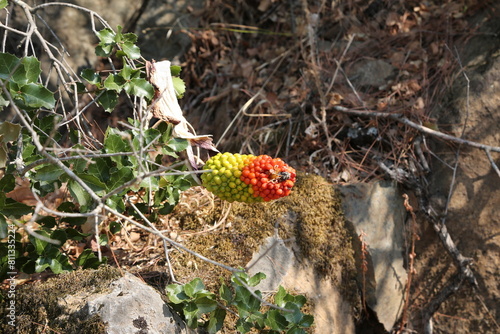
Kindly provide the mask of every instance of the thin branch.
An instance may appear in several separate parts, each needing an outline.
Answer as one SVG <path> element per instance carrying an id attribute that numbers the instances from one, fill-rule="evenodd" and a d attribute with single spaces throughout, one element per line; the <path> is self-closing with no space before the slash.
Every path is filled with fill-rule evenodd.
<path id="1" fill-rule="evenodd" d="M 395 120 L 401 123 L 409 126 L 425 134 L 445 140 L 485 150 L 496 152 L 500 152 L 500 146 L 493 146 L 487 145 L 464 139 L 449 135 L 439 131 L 433 130 L 427 127 L 418 124 L 412 121 L 398 113 L 377 112 L 369 110 L 359 110 L 351 109 L 340 106 L 333 106 L 332 108 L 338 111 L 345 113 L 359 116 L 374 117 L 390 118 Z"/>

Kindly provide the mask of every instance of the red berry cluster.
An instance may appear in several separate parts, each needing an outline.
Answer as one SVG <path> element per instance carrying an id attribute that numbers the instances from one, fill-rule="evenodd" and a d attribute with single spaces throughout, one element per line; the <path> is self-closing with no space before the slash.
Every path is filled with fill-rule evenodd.
<path id="1" fill-rule="evenodd" d="M 240 178 L 245 184 L 250 185 L 254 197 L 260 197 L 264 199 L 264 201 L 268 201 L 289 195 L 296 179 L 296 171 L 279 158 L 274 159 L 266 155 L 259 155 L 243 167 Z"/>

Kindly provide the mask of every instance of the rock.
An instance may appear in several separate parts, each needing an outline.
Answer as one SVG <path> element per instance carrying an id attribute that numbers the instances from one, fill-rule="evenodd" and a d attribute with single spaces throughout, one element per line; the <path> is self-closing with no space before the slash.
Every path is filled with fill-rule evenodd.
<path id="1" fill-rule="evenodd" d="M 378 59 L 362 59 L 354 64 L 348 71 L 348 77 L 356 86 L 365 87 L 370 87 L 380 89 L 388 85 L 389 82 L 395 72 L 395 68 L 385 61 Z"/>
<path id="2" fill-rule="evenodd" d="M 258 289 L 262 291 L 274 291 L 282 282 L 283 278 L 287 273 L 294 262 L 294 256 L 292 250 L 287 247 L 282 239 L 277 238 L 273 236 L 266 239 L 258 252 L 254 253 L 252 259 L 246 267 L 251 275 L 261 272 L 266 274 L 266 279 L 259 284 Z"/>
<path id="3" fill-rule="evenodd" d="M 407 274 L 403 265 L 404 235 L 404 225 L 406 213 L 401 195 L 397 188 L 390 182 L 382 181 L 383 182 L 353 184 L 345 186 L 339 188 L 343 196 L 342 203 L 347 223 L 351 223 L 352 239 L 356 254 L 356 262 L 358 269 L 358 282 L 363 290 L 363 275 L 361 269 L 361 252 L 359 235 L 364 233 L 364 241 L 368 247 L 368 271 L 365 275 L 365 293 L 367 304 L 377 315 L 379 320 L 387 330 L 391 329 L 399 317 L 403 302 L 404 288 L 407 278 Z"/>
<path id="4" fill-rule="evenodd" d="M 158 293 L 154 289 L 131 274 L 127 273 L 124 277 L 112 282 L 110 286 L 113 290 L 109 293 L 88 301 L 84 308 L 83 312 L 86 312 L 88 317 L 98 314 L 101 318 L 103 322 L 107 324 L 106 333 L 111 334 L 121 334 L 138 333 L 142 334 L 151 333 L 187 333 L 185 326 L 180 319 L 172 314 L 167 306 Z"/>
<path id="5" fill-rule="evenodd" d="M 315 329 L 314 333 L 332 333 L 355 334 L 355 327 L 349 303 L 345 300 L 331 279 L 320 278 L 311 267 L 300 263 L 291 248 L 286 245 L 284 241 L 273 236 L 266 239 L 259 250 L 254 255 L 252 259 L 246 267 L 251 275 L 262 271 L 267 277 L 255 288 L 263 292 L 276 291 L 279 285 L 283 286 L 286 290 L 294 294 L 303 294 L 313 303 L 312 312 L 315 319 L 314 323 Z M 292 248 L 297 248 L 295 244 Z"/>

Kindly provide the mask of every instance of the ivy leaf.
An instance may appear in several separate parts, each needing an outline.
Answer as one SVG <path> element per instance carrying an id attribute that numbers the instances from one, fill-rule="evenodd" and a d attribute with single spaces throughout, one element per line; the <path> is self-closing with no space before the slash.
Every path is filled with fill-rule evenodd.
<path id="1" fill-rule="evenodd" d="M 152 85 L 146 80 L 142 78 L 132 78 L 124 87 L 125 91 L 130 94 L 138 97 L 145 98 L 148 100 L 152 100 L 154 93 L 154 89 Z"/>
<path id="2" fill-rule="evenodd" d="M 288 325 L 288 322 L 286 318 L 282 315 L 281 315 L 279 311 L 275 309 L 272 309 L 267 312 L 267 316 L 265 320 L 265 325 L 272 329 L 272 330 L 281 331 L 285 329 Z"/>
<path id="3" fill-rule="evenodd" d="M 114 46 L 114 44 L 100 44 L 96 46 L 95 51 L 96 56 L 101 57 L 110 57 L 112 53 Z"/>
<path id="4" fill-rule="evenodd" d="M 35 57 L 31 56 L 29 57 L 25 57 L 21 59 L 21 63 L 22 63 L 24 67 L 25 77 L 25 83 L 36 83 L 42 71 L 41 70 L 41 66 L 40 61 Z"/>
<path id="5" fill-rule="evenodd" d="M 172 77 L 173 84 L 176 95 L 177 98 L 179 99 L 183 97 L 185 92 L 186 88 L 184 81 L 181 78 L 177 77 Z"/>
<path id="6" fill-rule="evenodd" d="M 137 59 L 141 57 L 140 50 L 140 48 L 133 43 L 129 42 L 125 42 L 120 44 L 124 53 L 131 59 Z"/>
<path id="7" fill-rule="evenodd" d="M 43 107 L 47 109 L 53 109 L 55 105 L 55 100 L 52 92 L 51 92 L 46 88 L 43 85 L 31 83 L 22 86 L 19 91 L 22 99 L 24 103 L 27 107 L 35 109 Z"/>
<path id="8" fill-rule="evenodd" d="M 34 247 L 35 248 L 35 252 L 40 255 L 44 253 L 47 247 L 50 247 L 50 244 L 46 241 L 39 238 L 33 235 L 29 235 L 29 239 L 31 243 Z M 49 236 L 47 232 L 43 230 L 39 230 L 35 232 L 39 235 L 49 238 Z"/>
<path id="9" fill-rule="evenodd" d="M 80 204 L 82 212 L 83 211 L 84 211 L 91 202 L 91 197 L 89 193 L 85 190 L 83 188 L 81 185 L 72 179 L 68 181 L 68 188 L 72 197 Z"/>
<path id="10" fill-rule="evenodd" d="M 113 90 L 117 92 L 120 92 L 123 88 L 126 83 L 126 80 L 120 75 L 115 74 L 111 74 L 105 79 L 104 83 L 104 87 L 109 90 Z"/>
<path id="11" fill-rule="evenodd" d="M 213 311 L 210 315 L 210 319 L 208 324 L 207 329 L 210 334 L 214 334 L 218 332 L 222 327 L 226 316 L 226 312 L 224 309 L 218 308 Z"/>
<path id="12" fill-rule="evenodd" d="M 190 299 L 186 294 L 184 290 L 184 286 L 177 284 L 171 284 L 166 287 L 166 291 L 170 302 L 174 304 L 180 304 Z"/>
<path id="13" fill-rule="evenodd" d="M 231 290 L 230 291 L 229 287 L 224 284 L 222 284 L 219 290 L 219 293 L 222 299 L 226 301 L 227 303 L 231 303 L 233 298 Z"/>
<path id="14" fill-rule="evenodd" d="M 77 266 L 81 266 L 84 269 L 96 269 L 98 266 L 107 262 L 107 258 L 105 257 L 104 256 L 101 263 L 98 258 L 91 249 L 85 249 L 80 255 L 76 261 L 75 263 Z"/>
<path id="15" fill-rule="evenodd" d="M 184 290 L 187 296 L 192 297 L 194 297 L 197 293 L 205 290 L 205 287 L 203 283 L 200 278 L 195 278 L 190 282 L 185 284 L 184 286 Z"/>
<path id="16" fill-rule="evenodd" d="M 103 107 L 105 111 L 111 113 L 114 109 L 116 106 L 118 102 L 118 96 L 116 92 L 108 90 L 101 94 L 98 99 L 98 103 Z"/>
<path id="17" fill-rule="evenodd" d="M 13 75 L 14 73 L 20 65 L 20 59 L 13 55 L 8 53 L 0 53 L 0 79 L 7 80 L 12 80 Z"/>
<path id="18" fill-rule="evenodd" d="M 108 28 L 106 28 L 97 32 L 96 34 L 99 39 L 101 43 L 109 44 L 111 43 L 115 43 L 115 39 L 116 35 L 114 31 Z"/>
<path id="19" fill-rule="evenodd" d="M 266 276 L 264 273 L 260 272 L 251 277 L 250 278 L 248 281 L 248 285 L 252 287 L 254 287 L 259 284 L 262 280 L 266 278 Z"/>
<path id="20" fill-rule="evenodd" d="M 133 172 L 130 168 L 124 167 L 122 167 L 111 174 L 109 182 L 107 184 L 107 189 L 110 191 L 115 189 L 121 186 L 132 179 L 134 176 L 133 177 Z"/>
<path id="21" fill-rule="evenodd" d="M 87 237 L 91 235 L 90 233 L 82 233 L 73 228 L 66 228 L 65 231 L 68 238 L 68 239 L 73 240 L 80 241 Z"/>
<path id="22" fill-rule="evenodd" d="M 101 78 L 99 74 L 94 71 L 93 69 L 88 68 L 83 70 L 82 69 L 81 76 L 82 78 L 91 84 L 96 85 L 100 83 L 101 82 Z"/>

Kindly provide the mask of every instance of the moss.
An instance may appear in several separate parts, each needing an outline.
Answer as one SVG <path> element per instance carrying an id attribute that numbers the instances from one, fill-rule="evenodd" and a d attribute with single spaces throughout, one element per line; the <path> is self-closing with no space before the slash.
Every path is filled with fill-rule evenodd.
<path id="1" fill-rule="evenodd" d="M 16 292 L 17 333 L 39 333 L 46 332 L 46 326 L 52 330 L 67 333 L 103 333 L 105 326 L 97 315 L 84 319 L 75 314 L 70 320 L 67 316 L 61 316 L 71 305 L 64 297 L 77 293 L 81 296 L 105 292 L 108 288 L 111 281 L 122 276 L 118 269 L 110 267 L 104 267 L 97 270 L 80 270 L 55 276 L 44 282 L 40 282 L 19 286 Z M 1 309 L 0 313 L 3 319 L 5 310 Z M 4 327 L 2 332 L 8 332 L 8 328 Z"/>
<path id="2" fill-rule="evenodd" d="M 299 247 L 297 257 L 312 265 L 321 276 L 337 279 L 339 272 L 346 272 L 349 281 L 354 269 L 354 261 L 350 238 L 345 228 L 339 193 L 322 177 L 302 173 L 298 173 L 297 182 L 291 195 L 273 202 L 248 204 L 242 203 L 233 203 L 230 213 L 226 220 L 227 228 L 193 236 L 186 243 L 187 247 L 211 259 L 233 267 L 244 267 L 265 239 L 275 233 L 275 227 L 284 240 L 293 239 Z M 179 279 L 185 282 L 199 276 L 209 288 L 216 289 L 220 283 L 219 277 L 227 277 L 231 275 L 223 269 L 184 253 L 173 256 L 175 273 Z M 220 216 L 220 205 L 217 213 L 212 216 Z"/>

